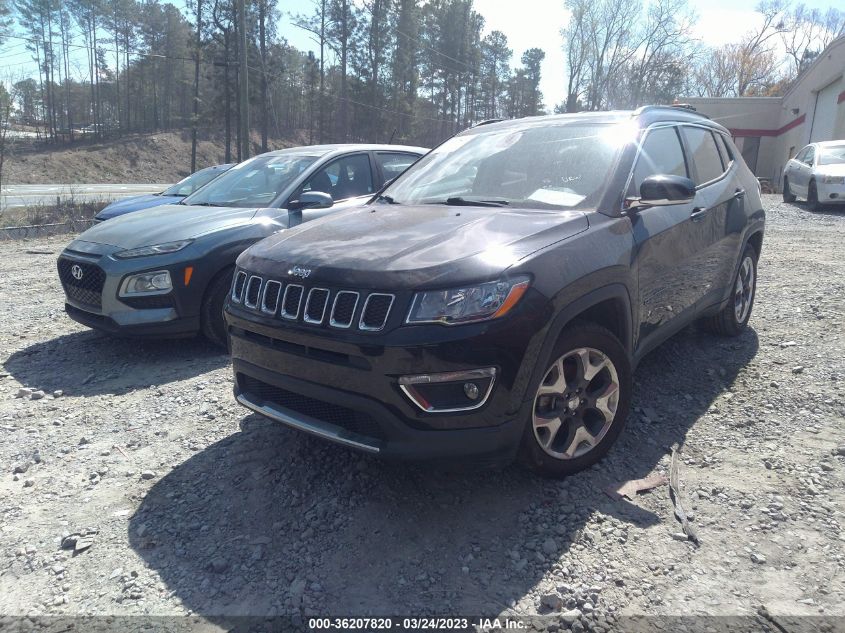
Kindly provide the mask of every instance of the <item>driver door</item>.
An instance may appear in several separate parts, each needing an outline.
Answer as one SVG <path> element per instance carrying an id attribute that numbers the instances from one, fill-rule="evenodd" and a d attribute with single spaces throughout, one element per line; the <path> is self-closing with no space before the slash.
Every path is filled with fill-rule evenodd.
<path id="1" fill-rule="evenodd" d="M 695 269 L 699 246 L 694 234 L 694 224 L 691 219 L 696 207 L 694 200 L 690 203 L 645 208 L 631 215 L 639 290 L 640 329 L 637 335 L 639 349 L 650 348 L 663 340 L 666 326 L 694 307 L 698 298 L 698 273 Z M 649 129 L 641 145 L 631 180 L 630 196 L 639 196 L 639 186 L 646 177 L 656 175 L 673 175 L 695 178 L 676 126 L 663 126 Z"/>
<path id="2" fill-rule="evenodd" d="M 313 173 L 291 199 L 295 199 L 304 192 L 317 191 L 330 194 L 335 202 L 331 207 L 322 209 L 303 209 L 302 214 L 302 222 L 306 222 L 340 210 L 364 204 L 375 192 L 375 183 L 370 155 L 366 151 L 340 157 L 331 161 Z"/>

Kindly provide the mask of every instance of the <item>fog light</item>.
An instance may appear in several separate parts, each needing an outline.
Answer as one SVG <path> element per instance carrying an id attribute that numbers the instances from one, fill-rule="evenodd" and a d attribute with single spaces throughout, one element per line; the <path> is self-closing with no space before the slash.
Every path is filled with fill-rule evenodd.
<path id="1" fill-rule="evenodd" d="M 484 405 L 492 391 L 496 375 L 496 368 L 485 368 L 462 371 L 399 377 L 399 386 L 407 397 L 422 411 L 433 413 L 441 413 L 467 411 L 479 408 Z"/>

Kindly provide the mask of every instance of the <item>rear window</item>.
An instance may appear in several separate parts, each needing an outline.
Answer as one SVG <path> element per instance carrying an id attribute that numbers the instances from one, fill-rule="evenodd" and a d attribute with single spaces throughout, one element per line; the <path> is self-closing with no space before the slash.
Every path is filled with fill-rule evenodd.
<path id="1" fill-rule="evenodd" d="M 720 177 L 724 170 L 717 146 L 713 135 L 709 130 L 699 127 L 685 126 L 684 132 L 698 176 L 696 184 L 698 185 L 712 181 Z"/>
<path id="2" fill-rule="evenodd" d="M 392 153 L 378 152 L 376 156 L 386 182 L 395 178 L 403 172 L 418 159 L 417 155 L 402 153 Z"/>

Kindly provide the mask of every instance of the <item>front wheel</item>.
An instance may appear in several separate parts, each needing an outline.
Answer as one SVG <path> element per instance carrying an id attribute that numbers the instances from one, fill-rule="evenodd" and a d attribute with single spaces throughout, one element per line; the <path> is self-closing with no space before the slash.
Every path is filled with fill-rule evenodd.
<path id="1" fill-rule="evenodd" d="M 230 290 L 234 268 L 229 267 L 216 275 L 211 281 L 206 289 L 201 308 L 201 322 L 202 332 L 206 339 L 218 346 L 223 348 L 227 346 L 226 328 L 223 313 L 223 308 L 227 297 Z"/>
<path id="2" fill-rule="evenodd" d="M 521 446 L 521 459 L 529 468 L 546 477 L 559 478 L 578 472 L 598 462 L 608 451 L 623 429 L 629 408 L 631 388 L 631 371 L 627 353 L 616 337 L 606 329 L 590 324 L 581 324 L 566 329 L 556 344 L 549 364 L 536 390 L 530 418 L 526 423 Z"/>
<path id="3" fill-rule="evenodd" d="M 731 298 L 723 309 L 714 316 L 703 319 L 702 323 L 706 329 L 714 333 L 725 336 L 737 336 L 745 329 L 749 321 L 756 293 L 757 254 L 751 245 L 746 245 L 734 283 Z"/>
<path id="4" fill-rule="evenodd" d="M 808 188 L 807 205 L 809 210 L 815 212 L 821 210 L 821 205 L 819 204 L 817 187 L 815 181 L 811 181 Z"/>

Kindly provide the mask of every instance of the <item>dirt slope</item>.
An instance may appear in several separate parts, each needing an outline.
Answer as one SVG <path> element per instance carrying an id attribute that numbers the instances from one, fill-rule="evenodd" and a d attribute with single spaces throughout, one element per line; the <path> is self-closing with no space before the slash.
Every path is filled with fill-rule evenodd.
<path id="1" fill-rule="evenodd" d="M 40 149 L 36 151 L 13 148 L 4 165 L 3 184 L 43 184 L 174 182 L 189 174 L 191 161 L 191 133 L 187 131 L 132 135 L 119 139 Z M 224 145 L 221 139 L 203 139 L 198 143 L 197 166 L 203 167 L 224 162 Z M 271 149 L 291 145 L 283 141 L 271 143 Z"/>

